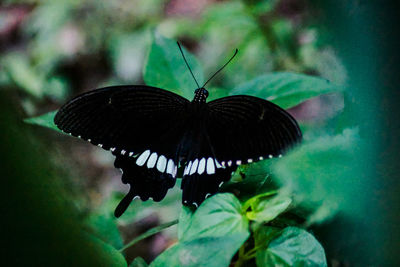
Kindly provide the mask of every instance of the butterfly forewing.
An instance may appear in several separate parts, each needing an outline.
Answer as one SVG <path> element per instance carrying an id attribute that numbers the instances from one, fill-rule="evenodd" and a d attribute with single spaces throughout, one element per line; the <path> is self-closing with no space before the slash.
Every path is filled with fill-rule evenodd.
<path id="1" fill-rule="evenodd" d="M 222 98 L 209 102 L 209 116 L 207 126 L 207 131 L 217 160 L 228 165 L 238 165 L 259 160 L 278 156 L 290 147 L 301 140 L 301 132 L 297 123 L 288 113 L 279 107 L 272 103 L 262 99 L 254 97 L 241 95 Z"/>
<path id="2" fill-rule="evenodd" d="M 138 154 L 146 150 L 170 157 L 174 157 L 175 148 L 181 137 L 186 119 L 188 100 L 173 93 L 157 88 L 145 86 L 115 86 L 95 90 L 77 97 L 62 107 L 55 117 L 55 124 L 62 130 L 74 136 L 80 137 L 106 149 L 110 149 L 114 152 L 121 152 L 128 155 Z"/>

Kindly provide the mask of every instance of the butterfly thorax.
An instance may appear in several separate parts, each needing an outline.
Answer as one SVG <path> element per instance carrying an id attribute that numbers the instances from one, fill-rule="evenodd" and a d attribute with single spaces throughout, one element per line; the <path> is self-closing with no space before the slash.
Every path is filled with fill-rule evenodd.
<path id="1" fill-rule="evenodd" d="M 207 98 L 209 94 L 207 90 L 204 88 L 199 88 L 195 90 L 195 95 L 193 100 L 191 101 L 194 102 L 201 103 L 205 103 Z"/>

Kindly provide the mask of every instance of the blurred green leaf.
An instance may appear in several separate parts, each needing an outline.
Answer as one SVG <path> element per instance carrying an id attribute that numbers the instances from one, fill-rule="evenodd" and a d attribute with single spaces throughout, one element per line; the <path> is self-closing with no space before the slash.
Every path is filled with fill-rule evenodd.
<path id="1" fill-rule="evenodd" d="M 245 213 L 248 219 L 262 223 L 262 222 L 266 223 L 274 219 L 288 208 L 292 201 L 290 198 L 280 195 L 275 196 L 271 198 L 271 193 L 265 193 L 254 197 L 248 200 L 244 205 L 250 205 L 251 210 Z"/>
<path id="2" fill-rule="evenodd" d="M 134 81 L 140 79 L 142 74 L 141 71 L 143 67 L 146 48 L 149 47 L 150 35 L 149 31 L 138 31 L 133 33 L 125 34 L 117 34 L 109 41 L 110 53 L 111 59 L 116 73 L 118 77 L 125 81 Z"/>
<path id="3" fill-rule="evenodd" d="M 91 242 L 92 246 L 96 249 L 100 250 L 102 252 L 97 255 L 98 257 L 104 259 L 103 261 L 105 266 L 115 267 L 119 267 L 128 266 L 128 265 L 123 255 L 117 250 L 112 246 L 104 242 L 98 238 L 92 235 L 88 234 L 87 235 L 88 238 Z"/>
<path id="4" fill-rule="evenodd" d="M 197 87 L 197 86 L 185 64 L 176 42 L 170 39 L 168 39 L 158 34 L 155 34 L 153 40 L 144 68 L 143 73 L 145 83 L 150 86 L 154 86 L 169 90 L 190 99 L 194 97 L 194 91 Z M 183 49 L 185 56 L 200 86 L 202 85 L 204 81 L 202 69 L 195 57 L 184 48 Z"/>
<path id="5" fill-rule="evenodd" d="M 148 265 L 144 259 L 140 257 L 136 257 L 138 258 L 135 258 L 133 262 L 128 266 L 130 267 L 147 267 Z"/>
<path id="6" fill-rule="evenodd" d="M 289 267 L 294 266 L 327 266 L 324 250 L 318 241 L 310 234 L 306 231 L 302 229 L 294 227 L 287 227 L 277 236 L 278 231 L 269 229 L 269 227 L 265 227 L 256 232 L 255 237 L 256 246 L 260 247 L 256 253 L 256 260 L 257 266 L 285 266 Z M 262 249 L 263 245 L 267 245 L 267 249 Z"/>
<path id="7" fill-rule="evenodd" d="M 285 109 L 295 106 L 311 98 L 324 94 L 335 92 L 339 92 L 343 90 L 343 87 L 337 86 L 324 79 L 307 75 L 285 72 L 273 73 L 261 76 L 239 86 L 232 90 L 231 94 L 233 95 L 244 94 L 257 96 L 270 101 Z"/>
<path id="8" fill-rule="evenodd" d="M 122 251 L 134 245 L 140 241 L 144 239 L 160 232 L 165 229 L 178 223 L 178 220 L 173 220 L 175 221 L 168 222 L 152 228 L 135 238 L 127 244 L 122 248 L 119 250 Z"/>
<path id="9" fill-rule="evenodd" d="M 34 67 L 30 63 L 27 56 L 21 54 L 13 53 L 2 58 L 0 62 L 8 76 L 12 82 L 29 94 L 35 97 L 39 98 L 43 97 L 45 84 L 45 78 L 43 74 L 36 71 Z"/>
<path id="10" fill-rule="evenodd" d="M 242 206 L 238 199 L 233 194 L 225 193 L 217 194 L 205 200 L 195 212 L 193 216 L 188 220 L 182 222 L 188 224 L 185 231 L 181 231 L 181 239 L 182 241 L 206 237 L 215 237 L 224 236 L 230 234 L 240 234 L 249 235 L 248 224 L 248 220 L 242 213 Z M 189 216 L 185 215 L 187 219 Z"/>
<path id="11" fill-rule="evenodd" d="M 245 233 L 237 233 L 235 234 L 229 234 L 217 237 L 208 237 L 200 238 L 179 243 L 166 250 L 153 261 L 150 265 L 152 267 L 163 267 L 167 266 L 172 267 L 180 267 L 184 266 L 186 267 L 195 266 L 220 267 L 229 266 L 232 258 L 242 244 L 249 236 Z"/>
<path id="12" fill-rule="evenodd" d="M 300 204 L 313 212 L 313 215 L 308 219 L 309 223 L 315 222 L 319 222 L 332 216 L 339 210 L 355 217 L 357 214 L 353 212 L 355 207 L 359 210 L 359 206 L 366 202 L 361 198 L 366 197 L 362 192 L 365 185 L 353 172 L 362 167 L 355 163 L 362 144 L 359 139 L 358 134 L 356 130 L 345 130 L 342 134 L 335 136 L 324 136 L 302 144 L 287 154 L 279 160 L 272 162 L 271 168 L 274 179 L 282 185 L 282 191 L 293 195 L 295 203 Z"/>
<path id="13" fill-rule="evenodd" d="M 31 124 L 37 125 L 45 127 L 52 129 L 61 133 L 63 133 L 54 123 L 54 118 L 57 112 L 57 110 L 55 111 L 49 112 L 39 116 L 31 118 L 24 119 L 24 122 Z"/>
<path id="14" fill-rule="evenodd" d="M 90 232 L 94 235 L 99 238 L 103 241 L 117 249 L 120 249 L 123 245 L 123 241 L 119 232 L 115 218 L 113 217 L 101 214 L 91 214 L 86 220 L 86 224 L 88 227 Z"/>

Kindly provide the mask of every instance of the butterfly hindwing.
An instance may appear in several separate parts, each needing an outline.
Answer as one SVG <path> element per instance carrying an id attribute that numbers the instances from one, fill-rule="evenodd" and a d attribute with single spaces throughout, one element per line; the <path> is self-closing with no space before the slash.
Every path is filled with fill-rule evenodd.
<path id="1" fill-rule="evenodd" d="M 113 166 L 122 170 L 122 183 L 130 185 L 130 191 L 120 203 L 115 210 L 115 216 L 118 217 L 124 212 L 134 198 L 137 197 L 144 201 L 151 199 L 157 202 L 161 201 L 167 193 L 167 191 L 175 185 L 175 179 L 170 173 L 162 173 L 154 168 L 150 168 L 139 166 L 135 163 L 135 158 L 130 157 L 128 156 L 116 155 L 116 159 Z"/>

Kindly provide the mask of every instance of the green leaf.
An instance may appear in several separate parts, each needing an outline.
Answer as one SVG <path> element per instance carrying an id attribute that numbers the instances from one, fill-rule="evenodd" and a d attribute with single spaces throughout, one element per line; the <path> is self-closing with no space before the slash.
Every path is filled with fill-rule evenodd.
<path id="1" fill-rule="evenodd" d="M 143 258 L 139 257 L 138 257 L 136 258 L 135 258 L 133 262 L 128 266 L 130 267 L 145 267 L 149 266 Z"/>
<path id="2" fill-rule="evenodd" d="M 356 130 L 345 130 L 342 134 L 335 136 L 326 136 L 304 143 L 287 154 L 282 158 L 271 163 L 272 174 L 275 180 L 283 186 L 282 191 L 292 195 L 295 203 L 303 206 L 313 212 L 312 216 L 308 218 L 308 223 L 319 222 L 332 216 L 339 210 L 345 213 L 349 216 L 354 216 L 358 215 L 353 211 L 362 209 L 368 195 L 363 194 L 363 190 L 367 190 L 365 181 L 355 174 L 359 170 L 362 174 L 362 168 L 366 167 L 358 164 L 356 160 L 359 155 L 362 144 L 360 141 Z M 362 214 L 358 214 L 360 219 L 364 216 Z"/>
<path id="3" fill-rule="evenodd" d="M 49 128 L 59 132 L 63 133 L 54 123 L 54 118 L 57 112 L 57 110 L 55 111 L 49 112 L 39 116 L 30 118 L 24 119 L 24 122 L 31 124 L 37 125 Z"/>
<path id="4" fill-rule="evenodd" d="M 292 201 L 289 197 L 278 195 L 272 198 L 270 193 L 265 193 L 254 197 L 248 200 L 247 202 L 251 209 L 250 211 L 246 212 L 246 215 L 249 220 L 251 220 L 262 223 L 263 222 L 265 223 L 271 221 L 288 208 Z"/>
<path id="5" fill-rule="evenodd" d="M 176 42 L 170 39 L 168 39 L 158 34 L 155 34 L 143 71 L 145 83 L 150 86 L 158 87 L 169 90 L 190 99 L 194 97 L 194 91 L 197 87 L 197 86 L 185 64 Z M 204 79 L 202 69 L 196 58 L 185 49 L 183 47 L 183 51 L 188 62 L 200 86 L 203 84 Z"/>
<path id="6" fill-rule="evenodd" d="M 36 70 L 29 62 L 27 57 L 21 54 L 13 53 L 2 59 L 0 63 L 4 66 L 5 71 L 8 75 L 11 80 L 19 87 L 24 90 L 31 95 L 38 98 L 42 98 L 44 94 L 45 80 L 44 75 Z"/>
<path id="7" fill-rule="evenodd" d="M 88 227 L 90 232 L 97 237 L 108 244 L 112 245 L 114 248 L 119 249 L 123 246 L 123 241 L 121 237 L 120 233 L 118 229 L 115 217 L 105 215 L 101 214 L 91 214 L 86 220 L 86 224 Z"/>
<path id="8" fill-rule="evenodd" d="M 264 227 L 255 233 L 255 238 L 256 246 L 260 247 L 256 253 L 256 260 L 257 266 L 316 266 L 327 266 L 326 258 L 323 247 L 320 244 L 310 233 L 302 229 L 294 227 L 287 227 L 280 233 L 275 229 L 270 229 L 270 227 Z M 265 245 L 267 245 L 266 249 L 261 248 Z"/>
<path id="9" fill-rule="evenodd" d="M 328 80 L 308 75 L 285 72 L 273 73 L 261 76 L 239 86 L 232 90 L 231 94 L 234 95 L 240 94 L 253 95 L 270 101 L 286 109 L 297 105 L 311 98 L 324 94 L 335 92 L 339 92 L 343 90 L 343 88 L 330 83 Z"/>
<path id="10" fill-rule="evenodd" d="M 178 223 L 178 220 L 173 220 L 175 221 L 168 222 L 152 228 L 135 238 L 127 244 L 122 248 L 119 250 L 122 251 L 134 245 L 140 241 L 144 239 L 160 232 L 169 227 L 174 225 Z"/>
<path id="11" fill-rule="evenodd" d="M 229 266 L 232 258 L 245 240 L 249 236 L 245 233 L 238 233 L 236 234 L 229 234 L 224 236 L 214 237 L 204 237 L 179 243 L 168 249 L 156 258 L 150 265 L 152 267 L 162 267 L 166 266 L 173 267 L 183 267 L 181 266 L 190 267 L 202 266 L 213 267 L 220 267 Z"/>
<path id="12" fill-rule="evenodd" d="M 181 239 L 182 241 L 206 237 L 215 237 L 224 236 L 230 234 L 240 234 L 249 235 L 248 224 L 248 220 L 242 213 L 242 207 L 240 201 L 232 194 L 225 193 L 221 194 L 217 194 L 205 200 L 196 211 L 190 220 L 188 220 L 181 222 L 189 225 L 185 231 L 181 231 Z M 181 230 L 185 228 L 180 225 Z"/>
<path id="13" fill-rule="evenodd" d="M 194 213 L 190 208 L 186 206 L 182 206 L 182 207 L 179 220 L 178 229 L 178 239 L 181 240 L 183 236 L 184 233 L 189 229 L 191 225 L 191 221 L 194 214 Z"/>
<path id="14" fill-rule="evenodd" d="M 271 160 L 265 160 L 247 165 L 240 165 L 229 182 L 223 184 L 221 188 L 222 192 L 234 192 L 237 197 L 240 201 L 244 202 L 256 195 L 271 191 L 277 189 L 277 186 L 273 182 L 270 176 L 270 164 Z"/>
<path id="15" fill-rule="evenodd" d="M 99 262 L 103 262 L 104 266 L 119 267 L 123 267 L 127 266 L 126 260 L 122 254 L 112 246 L 104 242 L 98 238 L 90 234 L 85 235 L 87 236 L 90 241 L 90 243 L 94 248 L 98 250 L 97 257 L 99 258 Z"/>

